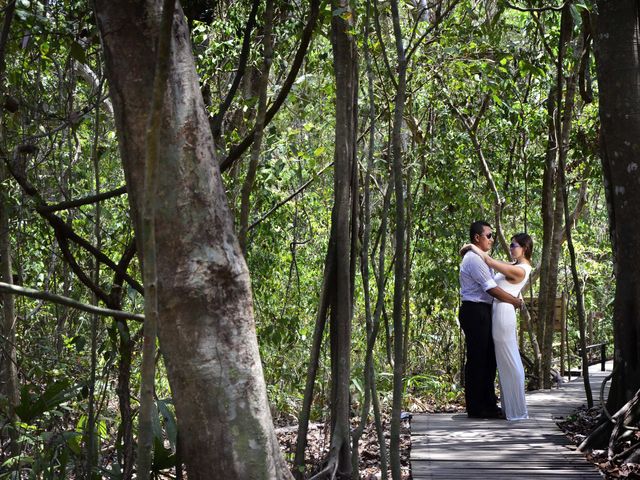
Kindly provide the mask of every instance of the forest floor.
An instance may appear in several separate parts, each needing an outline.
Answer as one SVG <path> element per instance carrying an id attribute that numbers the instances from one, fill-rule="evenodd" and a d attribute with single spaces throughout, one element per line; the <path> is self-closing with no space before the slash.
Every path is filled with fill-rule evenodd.
<path id="1" fill-rule="evenodd" d="M 380 457 L 380 449 L 374 422 L 368 422 L 359 443 L 359 462 L 360 480 L 377 480 L 381 478 Z M 330 444 L 330 435 L 328 423 L 310 423 L 307 437 L 308 441 L 306 457 L 307 465 L 306 479 L 321 470 L 328 453 Z M 294 458 L 297 439 L 297 425 L 289 425 L 276 428 L 276 434 L 287 459 L 291 462 Z M 403 480 L 411 480 L 410 463 L 411 438 L 409 421 L 403 421 L 401 428 L 401 467 Z M 390 429 L 390 416 L 386 413 L 383 417 L 383 425 L 387 455 L 389 451 Z M 357 425 L 354 420 L 351 428 Z M 392 476 L 389 470 L 388 479 Z"/>
<path id="2" fill-rule="evenodd" d="M 558 426 L 564 431 L 567 436 L 576 446 L 580 444 L 599 423 L 599 419 L 602 414 L 602 407 L 596 407 L 589 409 L 583 406 L 576 410 L 574 414 L 568 417 L 563 422 L 558 422 Z M 608 460 L 607 450 L 594 450 L 586 454 L 587 460 L 595 465 L 601 472 L 606 479 L 640 479 L 640 464 L 636 463 L 624 463 L 624 459 L 627 455 L 619 459 Z M 627 438 L 615 446 L 615 452 L 625 451 L 629 454 L 640 449 L 640 430 L 636 430 Z"/>
<path id="3" fill-rule="evenodd" d="M 412 413 L 452 413 L 464 411 L 464 406 L 456 403 L 435 405 L 431 402 L 422 400 L 418 401 L 417 397 L 412 397 L 408 411 L 402 415 L 407 418 L 401 423 L 401 444 L 400 448 L 402 476 L 403 480 L 412 480 L 410 466 L 411 436 L 410 418 Z M 359 443 L 359 471 L 361 480 L 381 480 L 380 450 L 375 425 L 372 421 L 367 424 Z M 330 439 L 328 423 L 310 423 L 307 437 L 308 443 L 306 456 L 307 462 L 307 479 L 315 472 L 320 471 L 329 449 Z M 293 419 L 280 418 L 275 420 L 277 437 L 287 459 L 292 463 L 295 453 L 297 437 L 297 425 L 293 424 Z M 383 413 L 383 427 L 388 458 L 390 435 L 390 411 Z M 352 428 L 356 428 L 358 419 L 353 418 L 352 423 Z M 392 479 L 390 470 L 387 478 Z"/>

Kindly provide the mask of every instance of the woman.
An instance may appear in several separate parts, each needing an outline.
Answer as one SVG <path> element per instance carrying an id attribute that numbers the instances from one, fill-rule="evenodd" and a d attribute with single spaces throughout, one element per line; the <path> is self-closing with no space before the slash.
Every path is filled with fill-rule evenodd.
<path id="1" fill-rule="evenodd" d="M 502 410 L 507 420 L 519 420 L 528 418 L 525 396 L 524 383 L 525 379 L 523 365 L 519 354 L 516 331 L 516 314 L 513 305 L 494 300 L 492 310 L 492 333 L 500 382 Z M 466 244 L 460 252 L 472 251 L 483 258 L 489 267 L 498 272 L 495 278 L 497 285 L 514 296 L 518 296 L 521 290 L 527 282 L 531 271 L 531 259 L 533 248 L 533 241 L 527 233 L 518 233 L 511 238 L 510 253 L 513 263 L 502 262 L 494 259 L 473 244 Z"/>

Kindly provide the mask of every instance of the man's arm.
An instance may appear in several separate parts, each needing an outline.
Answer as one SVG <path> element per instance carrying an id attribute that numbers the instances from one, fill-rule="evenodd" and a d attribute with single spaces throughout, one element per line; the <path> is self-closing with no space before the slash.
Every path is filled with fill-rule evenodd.
<path id="1" fill-rule="evenodd" d="M 489 294 L 500 301 L 512 304 L 515 308 L 521 308 L 522 304 L 522 299 L 514 296 L 508 293 L 499 287 L 496 287 L 486 290 Z"/>

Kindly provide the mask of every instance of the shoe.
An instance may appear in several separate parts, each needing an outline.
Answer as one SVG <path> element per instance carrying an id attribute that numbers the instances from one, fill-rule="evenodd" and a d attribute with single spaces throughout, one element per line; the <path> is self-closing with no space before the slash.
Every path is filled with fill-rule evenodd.
<path id="1" fill-rule="evenodd" d="M 487 412 L 486 411 L 482 418 L 493 419 L 504 419 L 506 418 L 504 414 L 501 409 L 491 412 Z"/>
<path id="2" fill-rule="evenodd" d="M 468 418 L 477 419 L 481 419 L 485 418 L 485 417 L 479 414 L 473 413 L 467 413 Z"/>
<path id="3" fill-rule="evenodd" d="M 468 418 L 481 419 L 504 419 L 506 418 L 501 409 L 493 410 L 495 411 L 475 413 L 477 412 L 468 413 Z"/>

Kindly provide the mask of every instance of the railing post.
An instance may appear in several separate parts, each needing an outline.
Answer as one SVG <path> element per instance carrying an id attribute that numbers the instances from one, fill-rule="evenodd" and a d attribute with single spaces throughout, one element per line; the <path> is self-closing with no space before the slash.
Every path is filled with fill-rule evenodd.
<path id="1" fill-rule="evenodd" d="M 606 353 L 606 343 L 602 342 L 600 347 L 601 365 L 601 371 L 605 371 Z"/>

